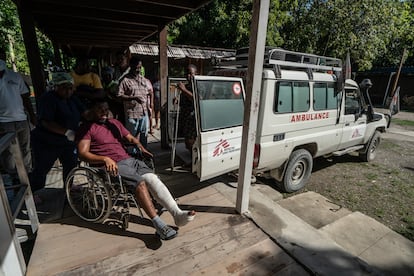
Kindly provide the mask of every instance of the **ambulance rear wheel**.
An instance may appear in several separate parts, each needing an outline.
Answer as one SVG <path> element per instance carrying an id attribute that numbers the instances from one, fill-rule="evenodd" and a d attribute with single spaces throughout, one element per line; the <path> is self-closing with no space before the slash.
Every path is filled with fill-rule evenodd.
<path id="1" fill-rule="evenodd" d="M 293 152 L 290 157 L 289 161 L 284 174 L 282 186 L 283 191 L 289 193 L 297 191 L 304 187 L 310 177 L 313 165 L 313 159 L 311 154 L 306 149 L 300 149 Z"/>

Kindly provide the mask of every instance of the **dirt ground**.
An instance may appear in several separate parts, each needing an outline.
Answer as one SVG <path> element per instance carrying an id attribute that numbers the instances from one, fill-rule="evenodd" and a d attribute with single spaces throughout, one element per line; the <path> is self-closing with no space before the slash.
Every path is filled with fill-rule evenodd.
<path id="1" fill-rule="evenodd" d="M 310 181 L 303 190 L 293 194 L 283 195 L 287 197 L 301 192 L 312 191 L 319 193 L 336 203 L 353 211 L 359 211 L 377 220 L 397 232 L 414 241 L 414 137 L 405 137 L 398 133 L 409 131 L 414 131 L 414 113 L 406 118 L 401 116 L 403 123 L 412 118 L 413 124 L 405 125 L 392 124 L 391 130 L 396 130 L 396 133 L 386 133 L 383 137 L 377 153 L 376 159 L 370 163 L 362 162 L 356 154 L 334 157 L 329 159 L 319 158 L 314 160 L 314 167 Z"/>

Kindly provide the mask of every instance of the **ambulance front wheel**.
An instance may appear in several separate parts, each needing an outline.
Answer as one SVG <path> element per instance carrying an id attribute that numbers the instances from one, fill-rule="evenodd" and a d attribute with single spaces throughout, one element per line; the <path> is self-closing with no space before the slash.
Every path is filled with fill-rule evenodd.
<path id="1" fill-rule="evenodd" d="M 359 157 L 364 161 L 366 162 L 370 162 L 374 160 L 376 156 L 378 145 L 379 147 L 380 141 L 380 133 L 379 131 L 375 131 L 372 137 L 369 142 L 368 142 L 364 151 L 359 153 Z"/>
<path id="2" fill-rule="evenodd" d="M 304 187 L 308 181 L 310 177 L 313 165 L 313 159 L 311 154 L 307 150 L 303 149 L 295 150 L 291 155 L 283 177 L 282 188 L 284 191 L 289 193 L 297 191 Z"/>

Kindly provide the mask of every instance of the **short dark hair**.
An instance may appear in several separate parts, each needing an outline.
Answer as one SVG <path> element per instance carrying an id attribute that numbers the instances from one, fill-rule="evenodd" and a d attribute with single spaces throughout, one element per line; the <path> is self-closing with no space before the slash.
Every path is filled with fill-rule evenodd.
<path id="1" fill-rule="evenodd" d="M 191 68 L 195 70 L 196 73 L 198 71 L 197 66 L 193 64 L 189 64 L 188 67 L 189 68 Z"/>
<path id="2" fill-rule="evenodd" d="M 103 98 L 95 98 L 97 99 L 93 99 L 91 102 L 90 107 L 92 108 L 100 104 L 107 103 L 108 103 L 107 99 Z"/>
<path id="3" fill-rule="evenodd" d="M 130 65 L 137 65 L 141 62 L 142 64 L 142 60 L 137 57 L 138 56 L 135 56 L 131 57 L 131 58 L 129 62 Z"/>

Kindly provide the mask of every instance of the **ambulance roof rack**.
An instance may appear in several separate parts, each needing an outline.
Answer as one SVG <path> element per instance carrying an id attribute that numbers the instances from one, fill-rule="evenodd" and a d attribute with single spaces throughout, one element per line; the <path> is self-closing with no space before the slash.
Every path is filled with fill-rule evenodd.
<path id="1" fill-rule="evenodd" d="M 267 62 L 270 64 L 283 66 L 303 68 L 326 71 L 342 71 L 342 62 L 340 59 L 310 54 L 290 51 L 278 48 L 276 48 L 268 51 L 268 58 Z"/>
<path id="2" fill-rule="evenodd" d="M 277 66 L 283 68 L 304 68 L 309 70 L 324 71 L 333 71 L 338 72 L 342 71 L 342 61 L 336 58 L 321 56 L 310 54 L 291 51 L 285 50 L 280 48 L 270 47 L 265 48 L 264 62 L 264 66 Z M 246 67 L 248 62 L 248 48 L 243 48 L 236 51 L 236 59 L 231 61 L 221 63 L 220 66 L 229 66 Z"/>

